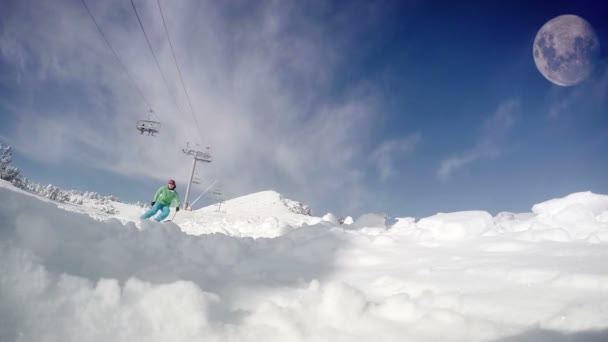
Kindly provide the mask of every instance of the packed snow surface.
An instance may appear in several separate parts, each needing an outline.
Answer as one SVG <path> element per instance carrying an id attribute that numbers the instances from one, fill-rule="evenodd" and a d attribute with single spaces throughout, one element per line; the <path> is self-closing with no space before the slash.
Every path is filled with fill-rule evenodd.
<path id="1" fill-rule="evenodd" d="M 224 233 L 232 236 L 249 237 L 275 237 L 304 224 L 318 224 L 322 219 L 303 214 L 307 211 L 307 207 L 297 202 L 282 197 L 279 193 L 272 191 L 264 191 L 230 200 L 220 204 L 214 205 L 190 212 L 182 211 L 175 215 L 174 220 L 184 232 L 195 235 L 214 233 Z"/>
<path id="2" fill-rule="evenodd" d="M 214 206 L 193 212 L 178 212 L 173 222 L 137 221 L 144 208 L 122 206 L 114 217 L 99 214 L 89 205 L 62 205 L 17 191 L 6 183 L 0 183 L 0 298 L 0 341 L 387 341 L 608 341 L 608 196 L 583 192 L 535 205 L 531 213 L 501 213 L 495 216 L 478 211 L 439 214 L 418 220 L 404 216 L 389 227 L 382 216 L 369 214 L 341 226 L 333 214 L 320 219 L 295 212 L 274 192 L 259 193 L 224 203 L 219 212 Z"/>

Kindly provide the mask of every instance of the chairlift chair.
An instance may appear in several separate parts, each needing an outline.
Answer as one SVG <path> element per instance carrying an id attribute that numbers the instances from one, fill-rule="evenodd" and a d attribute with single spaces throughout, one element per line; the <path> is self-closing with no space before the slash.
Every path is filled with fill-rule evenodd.
<path id="1" fill-rule="evenodd" d="M 154 134 L 158 133 L 161 126 L 161 123 L 157 121 L 149 120 L 141 120 L 137 121 L 136 129 L 143 135 L 144 133 L 148 133 L 148 135 L 154 136 Z"/>

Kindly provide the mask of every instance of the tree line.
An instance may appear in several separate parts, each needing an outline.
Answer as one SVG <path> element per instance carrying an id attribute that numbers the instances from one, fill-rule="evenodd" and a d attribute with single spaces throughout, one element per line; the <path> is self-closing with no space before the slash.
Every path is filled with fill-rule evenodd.
<path id="1" fill-rule="evenodd" d="M 87 199 L 94 200 L 97 205 L 106 205 L 107 209 L 101 208 L 105 212 L 111 214 L 113 210 L 110 205 L 110 202 L 121 202 L 117 197 L 113 196 L 101 195 L 95 192 L 85 192 L 74 190 L 64 190 L 52 184 L 44 185 L 30 181 L 27 177 L 23 176 L 20 170 L 16 167 L 12 165 L 12 149 L 10 145 L 4 145 L 0 143 L 0 179 L 10 182 L 15 186 L 23 190 L 54 201 L 71 203 L 76 204 L 83 204 L 83 199 Z M 133 205 L 144 207 L 145 205 L 142 203 L 137 203 Z"/>

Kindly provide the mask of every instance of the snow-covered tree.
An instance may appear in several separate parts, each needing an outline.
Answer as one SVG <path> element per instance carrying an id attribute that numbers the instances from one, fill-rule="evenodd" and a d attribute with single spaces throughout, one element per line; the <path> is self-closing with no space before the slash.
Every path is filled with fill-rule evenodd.
<path id="1" fill-rule="evenodd" d="M 0 145 L 0 168 L 3 168 L 7 166 L 11 163 L 12 159 L 12 153 L 11 146 L 5 146 L 1 144 Z"/>
<path id="2" fill-rule="evenodd" d="M 7 181 L 11 182 L 20 176 L 20 172 L 18 168 L 9 165 L 0 170 L 0 178 Z"/>
<path id="3" fill-rule="evenodd" d="M 5 146 L 0 143 L 0 179 L 6 180 L 12 182 L 20 177 L 20 173 L 19 169 L 9 164 L 12 162 L 12 153 L 11 146 Z"/>
<path id="4" fill-rule="evenodd" d="M 20 175 L 16 177 L 11 181 L 13 185 L 19 188 L 27 191 L 27 189 L 29 185 L 29 179 Z"/>
<path id="5" fill-rule="evenodd" d="M 113 215 L 118 213 L 118 210 L 110 204 L 101 204 L 103 205 L 99 205 L 95 206 L 95 208 L 107 214 Z"/>
<path id="6" fill-rule="evenodd" d="M 121 202 L 116 196 L 104 196 L 94 192 L 84 192 L 73 190 L 66 191 L 51 184 L 47 185 L 42 185 L 31 182 L 26 178 L 21 176 L 20 170 L 10 164 L 12 161 L 12 151 L 11 146 L 7 146 L 0 144 L 0 179 L 12 182 L 13 185 L 24 190 L 55 201 L 64 202 L 68 202 L 76 204 L 83 204 L 83 198 L 94 200 L 96 204 L 110 206 L 103 210 L 108 213 L 112 213 L 117 212 L 115 208 L 111 207 L 111 202 Z"/>
<path id="7" fill-rule="evenodd" d="M 84 203 L 83 199 L 81 197 L 71 196 L 69 201 L 74 204 L 81 205 Z"/>
<path id="8" fill-rule="evenodd" d="M 57 187 L 51 184 L 48 185 L 42 189 L 40 195 L 41 195 L 52 200 L 57 200 L 59 196 L 60 189 Z"/>

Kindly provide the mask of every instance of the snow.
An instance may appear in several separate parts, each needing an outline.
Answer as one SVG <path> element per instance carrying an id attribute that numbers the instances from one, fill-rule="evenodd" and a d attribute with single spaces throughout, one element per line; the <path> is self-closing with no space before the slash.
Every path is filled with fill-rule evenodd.
<path id="1" fill-rule="evenodd" d="M 333 213 L 328 213 L 322 217 L 322 220 L 327 222 L 335 224 L 339 224 L 339 221 Z"/>
<path id="2" fill-rule="evenodd" d="M 347 216 L 344 220 L 343 224 L 346 225 L 350 225 L 354 223 L 354 221 L 352 217 L 351 216 Z"/>
<path id="3" fill-rule="evenodd" d="M 555 215 L 566 210 L 570 207 L 582 207 L 584 208 L 594 215 L 598 215 L 604 212 L 608 211 L 608 195 L 604 195 L 594 194 L 588 191 L 586 192 L 582 192 L 571 194 L 563 198 L 555 199 L 534 205 L 532 209 L 533 212 L 540 215 Z"/>
<path id="4" fill-rule="evenodd" d="M 391 227 L 383 215 L 363 215 L 351 226 L 299 213 L 276 192 L 263 192 L 225 202 L 218 213 L 216 205 L 191 212 L 179 211 L 174 222 L 137 221 L 144 209 L 116 203 L 117 214 L 100 213 L 93 203 L 63 204 L 38 198 L 0 181 L 0 303 L 0 341 L 323 341 L 608 341 L 608 227 L 604 195 L 579 193 L 535 205 L 532 213 L 500 213 L 494 217 L 483 211 L 443 213 L 418 220 L 411 217 L 398 218 Z"/>
<path id="5" fill-rule="evenodd" d="M 463 211 L 465 212 L 445 213 L 440 213 L 430 217 L 420 220 L 417 225 L 422 231 L 422 237 L 426 238 L 442 240 L 460 240 L 479 236 L 492 228 L 493 224 L 493 219 L 489 213 L 481 211 Z"/>
<path id="6" fill-rule="evenodd" d="M 224 233 L 232 236 L 247 237 L 275 237 L 304 224 L 315 224 L 321 222 L 320 218 L 302 214 L 310 211 L 305 205 L 282 197 L 279 193 L 272 191 L 263 191 L 223 202 L 221 206 L 213 205 L 193 211 L 181 211 L 175 215 L 174 220 L 186 233 L 196 235 L 214 233 Z"/>

